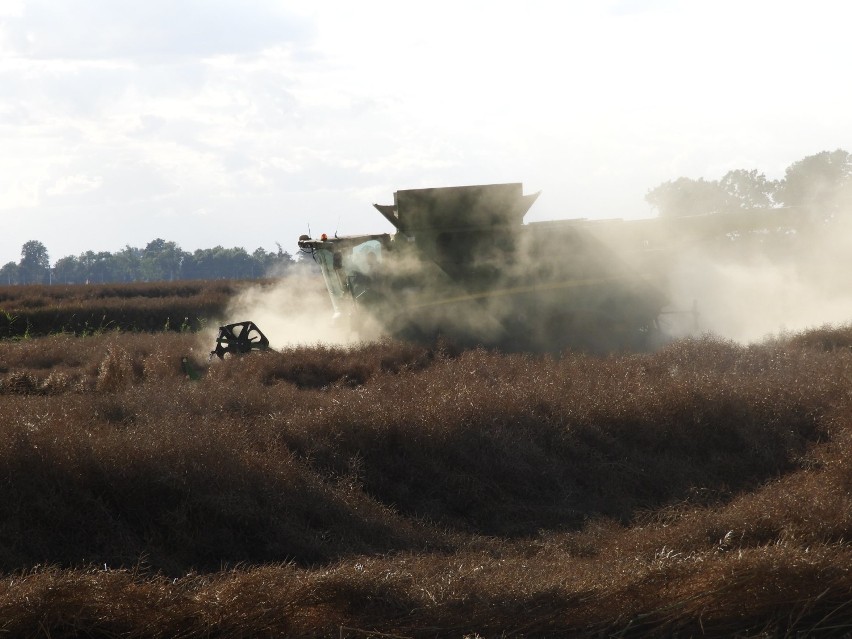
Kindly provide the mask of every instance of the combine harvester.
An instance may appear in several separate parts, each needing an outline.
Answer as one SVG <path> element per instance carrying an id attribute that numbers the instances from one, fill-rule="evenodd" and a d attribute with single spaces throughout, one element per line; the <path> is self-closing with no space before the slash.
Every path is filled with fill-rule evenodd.
<path id="1" fill-rule="evenodd" d="M 647 350 L 662 339 L 658 321 L 668 301 L 657 280 L 616 254 L 599 236 L 605 225 L 583 220 L 524 224 L 524 217 L 539 195 L 524 195 L 521 183 L 396 191 L 393 205 L 374 205 L 395 228 L 397 233 L 341 237 L 299 238 L 299 248 L 310 253 L 321 268 L 337 319 L 351 322 L 351 329 L 359 333 L 376 324 L 383 332 L 402 339 L 428 342 L 442 337 L 462 346 L 481 345 L 511 351 L 559 351 L 568 348 L 597 353 Z"/>
<path id="2" fill-rule="evenodd" d="M 297 244 L 319 264 L 330 297 L 335 321 L 345 322 L 355 335 L 366 340 L 383 334 L 406 340 L 432 343 L 440 337 L 462 347 L 483 346 L 509 351 L 554 352 L 570 349 L 598 354 L 648 351 L 675 337 L 699 331 L 697 304 L 691 299 L 684 309 L 671 307 L 667 281 L 679 257 L 696 248 L 729 251 L 742 256 L 768 250 L 783 250 L 808 236 L 816 226 L 807 211 L 788 209 L 737 210 L 700 216 L 635 220 L 573 220 L 527 223 L 523 219 L 540 194 L 523 195 L 522 183 L 398 190 L 391 205 L 374 205 L 397 232 L 339 237 L 301 235 Z M 269 350 L 269 340 L 252 321 L 221 326 L 211 358 Z"/>

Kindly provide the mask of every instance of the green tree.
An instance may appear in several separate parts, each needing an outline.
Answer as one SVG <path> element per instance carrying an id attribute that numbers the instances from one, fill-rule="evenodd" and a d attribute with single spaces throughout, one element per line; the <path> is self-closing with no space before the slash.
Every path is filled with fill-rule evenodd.
<path id="1" fill-rule="evenodd" d="M 110 252 L 102 251 L 95 253 L 89 250 L 86 254 L 88 257 L 89 266 L 88 281 L 102 283 L 116 281 L 117 279 L 115 272 L 113 257 Z"/>
<path id="2" fill-rule="evenodd" d="M 241 247 L 227 248 L 218 245 L 212 249 L 198 249 L 191 255 L 187 255 L 182 268 L 182 276 L 189 279 L 248 279 L 260 277 L 266 273 L 267 265 L 271 260 L 277 260 L 278 256 L 273 253 L 267 253 L 262 249 L 257 249 L 251 255 Z"/>
<path id="3" fill-rule="evenodd" d="M 831 152 L 825 151 L 805 158 L 796 162 L 786 169 L 785 176 L 778 189 L 778 200 L 786 206 L 806 206 L 825 211 L 830 211 L 852 203 L 852 155 L 841 149 Z"/>
<path id="4" fill-rule="evenodd" d="M 277 252 L 267 251 L 261 247 L 257 248 L 252 254 L 252 258 L 254 263 L 253 277 L 278 277 L 284 275 L 293 262 L 291 255 L 283 250 L 280 244 L 276 242 Z"/>
<path id="5" fill-rule="evenodd" d="M 258 275 L 255 275 L 256 268 L 252 258 L 243 247 L 233 247 L 235 248 L 225 250 L 226 273 L 225 277 L 237 279 L 250 279 Z"/>
<path id="6" fill-rule="evenodd" d="M 253 263 L 252 276 L 255 277 L 262 277 L 267 271 L 272 262 L 275 258 L 275 253 L 267 252 L 263 247 L 258 247 L 251 255 Z"/>
<path id="7" fill-rule="evenodd" d="M 295 263 L 290 253 L 283 250 L 281 244 L 276 242 L 277 251 L 272 259 L 267 264 L 267 268 L 264 274 L 268 276 L 277 277 L 284 276 Z M 268 256 L 272 256 L 271 252 Z"/>
<path id="8" fill-rule="evenodd" d="M 129 282 L 138 280 L 140 276 L 141 261 L 144 253 L 140 249 L 126 245 L 125 248 L 112 256 L 113 262 L 113 270 L 117 281 Z"/>
<path id="9" fill-rule="evenodd" d="M 182 263 L 187 255 L 176 243 L 158 238 L 148 243 L 142 253 L 140 261 L 140 273 L 144 279 L 149 281 L 164 280 L 174 280 L 180 277 Z"/>
<path id="10" fill-rule="evenodd" d="M 57 260 L 54 266 L 54 281 L 61 283 L 68 284 L 79 283 L 85 280 L 81 273 L 80 265 L 78 259 L 73 256 L 67 256 Z"/>
<path id="11" fill-rule="evenodd" d="M 50 262 L 48 252 L 44 244 L 36 240 L 30 240 L 23 245 L 21 253 L 21 259 L 19 265 L 20 280 L 24 283 L 34 284 L 47 282 L 49 277 Z"/>
<path id="12" fill-rule="evenodd" d="M 682 177 L 674 181 L 665 182 L 646 194 L 645 199 L 652 207 L 656 208 L 660 217 L 672 217 L 700 215 L 718 212 L 727 207 L 727 199 L 725 191 L 721 188 L 718 182 L 709 182 L 700 177 L 698 180 Z"/>
<path id="13" fill-rule="evenodd" d="M 19 283 L 19 268 L 17 263 L 9 261 L 0 270 L 0 285 L 11 285 Z"/>
<path id="14" fill-rule="evenodd" d="M 771 207 L 774 202 L 773 196 L 778 186 L 776 182 L 768 180 L 764 174 L 754 170 L 747 170 L 740 169 L 730 171 L 723 176 L 719 182 L 719 186 L 726 196 L 726 206 L 745 210 Z"/>

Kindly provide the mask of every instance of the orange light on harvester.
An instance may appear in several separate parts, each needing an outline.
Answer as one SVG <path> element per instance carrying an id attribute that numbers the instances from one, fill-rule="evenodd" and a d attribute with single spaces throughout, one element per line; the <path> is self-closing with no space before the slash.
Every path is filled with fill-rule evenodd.
<path id="1" fill-rule="evenodd" d="M 323 241 L 327 241 L 328 237 L 326 233 L 322 233 L 321 236 L 321 240 Z"/>

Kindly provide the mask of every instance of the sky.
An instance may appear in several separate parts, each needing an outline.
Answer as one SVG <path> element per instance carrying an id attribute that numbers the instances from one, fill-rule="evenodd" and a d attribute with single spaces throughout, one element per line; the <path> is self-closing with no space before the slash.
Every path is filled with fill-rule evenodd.
<path id="1" fill-rule="evenodd" d="M 20 260 L 21 246 L 30 239 L 44 242 L 52 261 L 89 250 L 113 252 L 163 237 L 188 251 L 215 246 L 295 250 L 302 232 L 354 234 L 393 230 L 371 204 L 391 202 L 398 189 L 523 181 L 526 192 L 543 192 L 526 219 L 651 217 L 644 195 L 658 184 L 681 177 L 717 179 L 732 169 L 756 169 L 777 180 L 791 163 L 824 150 L 852 149 L 852 89 L 848 35 L 852 5 L 839 0 L 564 0 L 434 0 L 429 3 L 375 0 L 0 0 L 0 264 Z"/>

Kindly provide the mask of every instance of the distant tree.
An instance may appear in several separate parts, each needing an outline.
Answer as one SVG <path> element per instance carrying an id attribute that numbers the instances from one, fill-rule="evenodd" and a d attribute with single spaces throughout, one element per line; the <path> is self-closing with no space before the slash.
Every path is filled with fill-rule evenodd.
<path id="1" fill-rule="evenodd" d="M 229 274 L 225 276 L 236 279 L 249 279 L 260 276 L 256 272 L 256 268 L 252 258 L 243 247 L 237 247 L 225 250 L 226 271 Z"/>
<path id="2" fill-rule="evenodd" d="M 179 278 L 181 271 L 181 265 L 187 254 L 181 250 L 176 243 L 158 238 L 145 245 L 140 261 L 140 273 L 143 279 L 150 281 L 163 280 L 174 280 Z"/>
<path id="3" fill-rule="evenodd" d="M 289 252 L 283 251 L 281 244 L 277 242 L 276 243 L 277 250 L 275 259 L 271 267 L 272 272 L 278 276 L 285 274 L 295 263 L 295 262 L 292 256 Z"/>
<path id="4" fill-rule="evenodd" d="M 740 169 L 730 171 L 723 176 L 718 183 L 726 198 L 726 205 L 731 208 L 746 209 L 768 208 L 774 204 L 773 196 L 778 186 L 776 182 L 767 180 L 766 176 L 756 170 L 747 170 Z"/>
<path id="5" fill-rule="evenodd" d="M 113 270 L 118 281 L 127 282 L 136 281 L 140 276 L 141 261 L 143 254 L 141 249 L 126 245 L 125 248 L 112 256 L 113 264 Z"/>
<path id="6" fill-rule="evenodd" d="M 36 240 L 30 240 L 23 245 L 21 253 L 21 259 L 19 265 L 19 276 L 22 283 L 34 284 L 47 282 L 49 277 L 50 262 L 48 252 L 44 244 Z"/>
<path id="7" fill-rule="evenodd" d="M 841 149 L 831 152 L 825 151 L 805 158 L 796 162 L 786 169 L 785 176 L 778 189 L 778 200 L 786 206 L 806 206 L 824 210 L 831 210 L 845 204 L 852 202 L 852 155 Z"/>
<path id="8" fill-rule="evenodd" d="M 187 279 L 209 279 L 206 258 L 206 249 L 198 249 L 185 258 L 182 264 L 181 273 L 182 278 Z"/>
<path id="9" fill-rule="evenodd" d="M 261 277 L 265 274 L 275 257 L 275 253 L 267 252 L 263 247 L 258 247 L 251 255 L 253 263 L 253 277 Z"/>
<path id="10" fill-rule="evenodd" d="M 87 251 L 80 254 L 78 258 L 78 273 L 81 283 L 92 283 L 97 281 L 93 274 L 96 268 L 95 263 L 96 259 L 94 251 Z"/>
<path id="11" fill-rule="evenodd" d="M 274 267 L 277 275 L 284 267 L 277 269 L 277 265 L 285 265 L 292 262 L 291 257 L 279 249 L 278 253 L 268 252 L 261 248 L 257 249 L 250 254 L 242 247 L 227 248 L 217 246 L 211 249 L 198 249 L 191 255 L 187 255 L 184 260 L 181 273 L 183 278 L 190 279 L 249 279 L 267 276 Z"/>
<path id="12" fill-rule="evenodd" d="M 226 248 L 219 246 L 209 249 L 198 249 L 192 254 L 182 251 L 176 243 L 157 238 L 148 243 L 143 250 L 129 245 L 117 253 L 87 251 L 77 256 L 68 256 L 58 259 L 53 269 L 54 281 L 65 283 L 90 283 L 170 280 L 181 279 L 249 279 L 267 276 L 280 276 L 295 264 L 290 254 L 277 245 L 277 252 L 267 251 L 260 247 L 250 254 L 242 247 Z M 10 262 L 0 272 L 3 278 L 0 283 L 15 284 L 24 282 L 20 265 Z M 29 254 L 34 254 L 39 246 L 43 246 L 36 242 L 25 245 Z M 44 276 L 50 272 L 45 267 Z"/>
<path id="13" fill-rule="evenodd" d="M 89 250 L 87 253 L 89 268 L 87 280 L 91 282 L 97 282 L 101 283 L 117 281 L 119 278 L 116 271 L 114 257 L 110 252 L 102 251 L 95 253 Z"/>
<path id="14" fill-rule="evenodd" d="M 184 261 L 182 269 L 182 277 L 189 279 L 221 279 L 234 277 L 229 258 L 229 250 L 219 246 L 209 249 L 198 249 Z"/>
<path id="15" fill-rule="evenodd" d="M 79 262 L 75 256 L 67 256 L 57 260 L 54 266 L 54 280 L 59 283 L 68 284 L 78 283 L 85 281 L 85 277 L 82 275 Z"/>
<path id="16" fill-rule="evenodd" d="M 660 217 L 673 217 L 699 215 L 717 212 L 727 207 L 727 199 L 725 191 L 721 188 L 718 182 L 709 182 L 700 177 L 698 180 L 682 177 L 674 181 L 665 182 L 646 194 L 645 199 L 652 207 L 656 208 Z"/>
<path id="17" fill-rule="evenodd" d="M 256 265 L 255 277 L 276 276 L 282 276 L 293 263 L 291 255 L 283 250 L 280 244 L 276 242 L 277 252 L 267 251 L 261 247 L 258 248 L 253 252 L 252 257 Z"/>
<path id="18" fill-rule="evenodd" d="M 0 285 L 11 285 L 19 283 L 19 267 L 17 263 L 10 261 L 0 268 Z"/>

